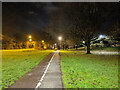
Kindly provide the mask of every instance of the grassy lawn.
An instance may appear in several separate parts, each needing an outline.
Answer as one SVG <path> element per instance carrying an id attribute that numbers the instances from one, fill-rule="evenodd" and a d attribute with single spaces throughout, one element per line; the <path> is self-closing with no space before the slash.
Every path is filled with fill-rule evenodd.
<path id="1" fill-rule="evenodd" d="M 73 51 L 60 51 L 61 59 L 61 64 L 62 76 L 64 87 L 65 88 L 118 88 L 118 56 L 102 55 L 92 55 L 94 54 L 89 55 L 85 54 L 87 52 Z"/>
<path id="2" fill-rule="evenodd" d="M 96 47 L 92 48 L 91 46 L 91 51 L 107 51 L 116 52 L 120 51 L 120 47 Z M 85 51 L 87 50 L 87 47 L 81 47 L 77 48 L 78 52 L 79 50 L 82 51 L 80 50 Z M 75 47 L 74 49 L 68 49 L 68 51 L 76 51 Z"/>
<path id="3" fill-rule="evenodd" d="M 97 47 L 99 48 L 94 48 L 90 50 L 95 50 L 108 51 L 116 51 L 116 52 L 120 51 L 120 47 L 101 47 L 103 48 Z"/>
<path id="4" fill-rule="evenodd" d="M 38 50 L 5 50 L 7 51 L 3 50 L 2 53 L 2 84 L 3 88 L 6 88 L 12 84 L 27 72 L 29 71 L 35 66 L 46 56 L 53 51 L 51 50 L 42 50 L 44 51 Z"/>
<path id="5" fill-rule="evenodd" d="M 119 51 L 120 49 L 120 47 L 105 47 L 107 48 L 103 48 L 103 50 L 110 51 Z"/>

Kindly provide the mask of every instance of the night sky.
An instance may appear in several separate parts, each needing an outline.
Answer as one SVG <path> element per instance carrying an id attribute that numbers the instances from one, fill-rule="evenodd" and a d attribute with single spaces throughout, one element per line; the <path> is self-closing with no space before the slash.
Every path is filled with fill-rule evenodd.
<path id="1" fill-rule="evenodd" d="M 61 10 L 64 10 L 64 7 L 65 9 L 68 4 L 69 6 L 69 2 L 67 3 L 60 3 L 44 2 L 46 3 L 40 2 L 28 2 L 24 3 L 20 2 L 5 2 L 1 5 L 3 5 L 2 9 L 3 13 L 2 11 L 3 23 L 2 21 L 3 27 L 2 31 L 3 35 L 5 35 L 10 37 L 14 37 L 17 36 L 18 38 L 22 36 L 21 41 L 25 39 L 29 34 L 33 36 L 33 39 L 38 40 L 40 40 L 46 38 L 45 35 L 49 35 L 48 28 L 51 23 L 52 25 L 51 17 L 53 21 L 54 20 L 53 26 L 56 27 L 57 27 L 57 33 L 53 31 L 52 33 L 51 31 L 51 35 L 50 37 L 55 39 L 56 38 L 64 32 L 66 28 L 65 27 L 69 26 L 69 23 L 66 23 L 65 19 L 62 17 L 63 13 L 61 14 Z M 103 30 L 112 24 L 113 24 L 112 22 L 114 21 L 116 16 L 115 15 L 117 11 L 116 8 L 118 7 L 114 6 L 110 6 L 112 5 L 110 4 L 103 3 L 103 6 L 108 6 L 107 8 L 103 9 L 106 14 L 107 11 L 111 11 L 110 12 L 109 16 L 107 16 L 106 21 L 103 22 L 100 27 L 101 29 L 102 30 Z M 82 8 L 78 8 L 79 11 Z M 66 12 L 64 13 L 65 15 L 66 13 Z M 114 13 L 111 13 L 112 12 Z"/>
<path id="2" fill-rule="evenodd" d="M 22 3 L 14 3 L 11 2 L 7 3 L 3 3 L 3 14 L 2 12 L 3 16 L 3 35 L 12 36 L 13 36 L 18 33 L 20 34 L 20 33 L 25 36 L 25 35 L 29 35 L 29 34 L 38 36 L 38 39 L 41 34 L 42 36 L 42 33 L 46 32 L 45 29 L 48 25 L 50 16 L 57 10 L 57 7 L 51 3 L 31 3 L 33 2 L 27 3 L 29 2 L 25 3 L 26 2 Z"/>

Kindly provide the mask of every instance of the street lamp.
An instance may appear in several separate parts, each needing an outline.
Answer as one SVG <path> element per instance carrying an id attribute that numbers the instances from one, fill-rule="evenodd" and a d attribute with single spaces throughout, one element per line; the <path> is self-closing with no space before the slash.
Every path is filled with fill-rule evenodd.
<path id="1" fill-rule="evenodd" d="M 103 35 L 99 35 L 99 38 L 103 38 L 104 36 Z"/>
<path id="2" fill-rule="evenodd" d="M 27 37 L 30 39 L 33 37 L 30 35 Z"/>
<path id="3" fill-rule="evenodd" d="M 33 39 L 29 39 L 30 43 L 32 40 Z"/>
<path id="4" fill-rule="evenodd" d="M 32 40 L 32 36 L 30 35 L 28 36 L 30 43 Z"/>
<path id="5" fill-rule="evenodd" d="M 62 38 L 63 37 L 58 37 L 58 41 L 59 39 L 61 42 Z"/>
<path id="6" fill-rule="evenodd" d="M 57 43 L 53 44 L 54 49 L 55 49 L 57 44 L 55 44 Z"/>
<path id="7" fill-rule="evenodd" d="M 107 36 L 105 35 L 99 35 L 99 39 L 107 38 Z"/>
<path id="8" fill-rule="evenodd" d="M 60 36 L 59 35 L 58 39 L 60 42 L 60 49 L 61 47 L 61 43 L 62 37 Z"/>
<path id="9" fill-rule="evenodd" d="M 82 42 L 85 43 L 85 41 Z"/>
<path id="10" fill-rule="evenodd" d="M 44 40 L 42 40 L 42 43 L 44 43 Z"/>

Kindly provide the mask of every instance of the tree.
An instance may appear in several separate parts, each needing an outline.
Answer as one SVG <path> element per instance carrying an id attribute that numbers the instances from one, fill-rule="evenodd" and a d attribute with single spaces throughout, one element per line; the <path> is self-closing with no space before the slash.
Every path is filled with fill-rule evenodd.
<path id="1" fill-rule="evenodd" d="M 75 41 L 75 43 L 80 43 L 80 41 L 84 41 L 86 42 L 87 50 L 87 54 L 90 54 L 90 43 L 91 39 L 99 35 L 99 33 L 104 33 L 105 28 L 109 26 L 110 25 L 108 22 L 112 22 L 116 16 L 117 15 L 116 11 L 117 12 L 116 8 L 118 8 L 116 3 L 71 3 L 65 8 L 63 8 L 63 12 L 65 13 L 67 21 L 68 21 L 69 25 L 69 31 L 68 31 L 71 38 L 71 40 Z M 109 25 L 104 26 L 104 24 L 109 24 Z M 112 14 L 113 13 L 115 14 Z"/>
<path id="2" fill-rule="evenodd" d="M 82 43 L 80 42 L 84 41 L 86 42 L 87 50 L 87 54 L 91 53 L 90 52 L 90 41 L 95 35 L 94 33 L 96 28 L 98 24 L 97 21 L 98 19 L 97 14 L 98 10 L 96 6 L 95 7 L 94 3 L 83 3 L 85 4 L 81 3 L 74 3 L 72 4 L 70 9 L 71 9 L 69 13 L 68 11 L 69 17 L 70 15 L 69 19 L 71 23 L 72 24 L 70 28 L 71 28 L 70 31 L 70 36 L 72 36 L 72 38 L 75 42 L 77 44 Z"/>
<path id="3" fill-rule="evenodd" d="M 8 49 L 12 48 L 13 43 L 14 39 L 14 38 L 4 35 L 2 35 L 2 49 Z"/>
<path id="4" fill-rule="evenodd" d="M 120 41 L 120 36 L 119 38 L 120 34 L 120 24 L 118 23 L 114 23 L 116 24 L 112 25 L 111 29 L 110 27 L 110 32 L 108 34 L 112 39 L 116 41 Z M 118 24 L 119 24 L 119 25 L 118 26 Z"/>

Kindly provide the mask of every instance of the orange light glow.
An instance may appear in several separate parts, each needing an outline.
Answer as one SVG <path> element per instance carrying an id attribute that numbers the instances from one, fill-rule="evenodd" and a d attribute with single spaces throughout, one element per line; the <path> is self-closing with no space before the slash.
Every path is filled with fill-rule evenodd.
<path id="1" fill-rule="evenodd" d="M 42 40 L 42 43 L 44 43 L 44 40 Z"/>
<path id="2" fill-rule="evenodd" d="M 29 39 L 30 43 L 32 40 L 33 39 Z"/>
<path id="3" fill-rule="evenodd" d="M 30 40 L 32 37 L 30 34 L 29 36 Z"/>

